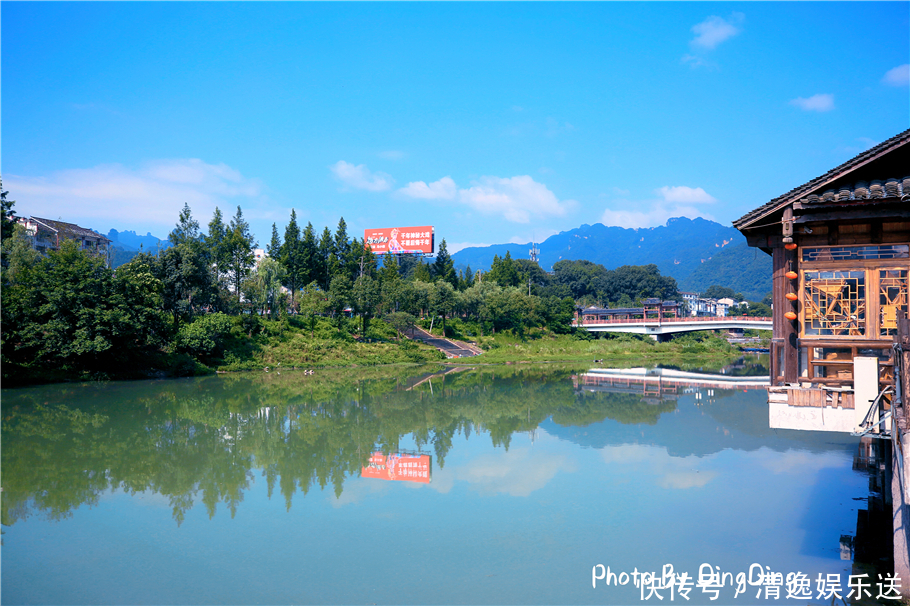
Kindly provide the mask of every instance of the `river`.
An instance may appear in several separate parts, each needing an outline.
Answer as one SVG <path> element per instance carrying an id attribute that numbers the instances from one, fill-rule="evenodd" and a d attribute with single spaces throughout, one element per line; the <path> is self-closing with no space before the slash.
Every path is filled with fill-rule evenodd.
<path id="1" fill-rule="evenodd" d="M 736 574 L 760 571 L 805 574 L 815 596 L 818 576 L 839 575 L 845 589 L 853 565 L 840 543 L 856 533 L 857 514 L 870 494 L 870 475 L 855 463 L 858 439 L 838 434 L 769 429 L 765 390 L 670 386 L 656 392 L 631 384 L 625 389 L 586 384 L 581 367 L 519 366 L 465 368 L 440 375 L 439 367 L 235 374 L 197 379 L 47 386 L 3 391 L 2 456 L 3 604 L 453 604 L 808 603 L 764 598 L 773 582 L 736 588 Z M 675 587 L 606 584 L 607 573 L 662 572 L 667 564 L 694 580 L 686 601 Z M 696 585 L 702 564 L 732 573 L 713 601 L 710 588 Z"/>

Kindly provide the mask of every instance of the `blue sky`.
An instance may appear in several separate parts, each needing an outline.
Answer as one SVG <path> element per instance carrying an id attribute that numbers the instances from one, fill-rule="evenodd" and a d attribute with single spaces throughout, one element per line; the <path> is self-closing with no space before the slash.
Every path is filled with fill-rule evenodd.
<path id="1" fill-rule="evenodd" d="M 2 2 L 2 176 L 19 214 L 60 218 L 105 232 L 111 228 L 166 236 L 186 201 L 204 227 L 217 205 L 229 217 L 239 204 L 263 246 L 275 221 L 282 232 L 292 210 L 319 230 L 344 216 L 351 234 L 362 238 L 364 228 L 433 224 L 454 250 L 470 244 L 539 241 L 559 231 L 595 222 L 632 227 L 660 225 L 673 216 L 701 216 L 726 223 L 910 126 L 908 2 L 868 3 L 58 3 Z"/>

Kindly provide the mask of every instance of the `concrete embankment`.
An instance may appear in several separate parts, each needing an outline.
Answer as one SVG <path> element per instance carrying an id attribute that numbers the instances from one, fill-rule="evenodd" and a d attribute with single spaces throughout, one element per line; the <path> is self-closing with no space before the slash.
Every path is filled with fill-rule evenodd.
<path id="1" fill-rule="evenodd" d="M 409 338 L 426 343 L 436 348 L 444 353 L 449 358 L 453 358 L 470 357 L 478 355 L 483 351 L 474 345 L 463 342 L 435 336 L 420 328 L 416 327 L 406 333 Z"/>

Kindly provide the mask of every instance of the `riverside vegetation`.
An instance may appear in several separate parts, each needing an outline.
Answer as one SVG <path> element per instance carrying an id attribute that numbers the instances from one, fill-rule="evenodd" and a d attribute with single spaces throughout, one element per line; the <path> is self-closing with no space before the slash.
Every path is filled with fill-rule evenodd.
<path id="1" fill-rule="evenodd" d="M 487 352 L 479 362 L 578 360 L 634 357 L 660 360 L 689 356 L 730 356 L 736 352 L 722 338 L 695 334 L 662 344 L 635 337 L 599 337 L 570 327 L 576 301 L 616 306 L 632 304 L 646 297 L 674 298 L 677 294 L 675 279 L 662 276 L 655 266 L 625 266 L 612 271 L 585 261 L 560 262 L 551 276 L 529 261 L 497 257 L 489 272 L 456 271 L 443 239 L 432 264 L 415 257 L 387 257 L 381 263 L 358 238 L 349 238 L 343 218 L 334 233 L 325 227 L 320 237 L 309 222 L 301 231 L 293 211 L 282 240 L 274 223 L 266 257 L 256 264 L 253 251 L 257 245 L 240 208 L 227 224 L 217 208 L 204 234 L 186 205 L 169 237 L 172 246 L 157 254 L 141 253 L 113 271 L 104 258 L 67 240 L 44 257 L 32 249 L 24 230 L 13 223 L 12 204 L 3 192 L 2 262 L 2 369 L 4 385 L 71 380 L 203 375 L 216 371 L 433 362 L 445 357 L 431 347 L 401 337 L 418 322 L 438 334 L 477 342 Z"/>

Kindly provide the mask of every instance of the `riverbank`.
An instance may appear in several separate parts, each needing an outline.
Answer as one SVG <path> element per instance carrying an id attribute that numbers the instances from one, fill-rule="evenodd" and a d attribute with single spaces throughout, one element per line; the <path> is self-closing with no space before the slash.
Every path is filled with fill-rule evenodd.
<path id="1" fill-rule="evenodd" d="M 190 377 L 226 372 L 257 370 L 368 367 L 385 365 L 438 363 L 445 360 L 444 354 L 429 345 L 398 336 L 392 327 L 380 319 L 371 320 L 364 336 L 356 332 L 359 322 L 348 318 L 317 318 L 313 321 L 298 317 L 288 317 L 278 320 L 233 318 L 223 335 L 205 347 L 183 345 L 149 352 L 138 361 L 115 368 L 76 372 L 67 369 L 4 365 L 3 384 L 8 387 L 35 384 L 79 381 Z M 581 331 L 558 335 L 541 328 L 518 335 L 508 331 L 476 338 L 460 332 L 455 337 L 476 343 L 483 352 L 480 356 L 458 359 L 458 363 L 477 364 L 499 364 L 561 362 L 625 366 L 644 363 L 669 364 L 685 367 L 722 364 L 742 353 L 721 337 L 710 333 L 688 333 L 663 343 L 632 335 L 598 335 Z"/>

